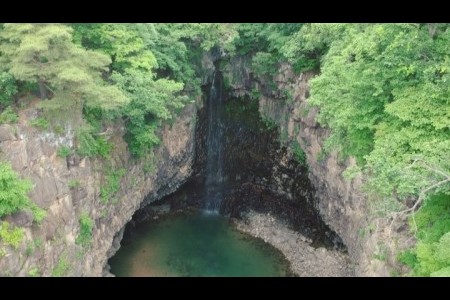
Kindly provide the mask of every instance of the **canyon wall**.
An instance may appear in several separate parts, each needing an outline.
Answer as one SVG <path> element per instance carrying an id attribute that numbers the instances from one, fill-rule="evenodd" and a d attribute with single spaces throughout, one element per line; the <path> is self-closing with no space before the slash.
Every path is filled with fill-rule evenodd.
<path id="1" fill-rule="evenodd" d="M 398 242 L 407 238 L 403 235 L 399 235 L 398 231 L 405 231 L 406 226 L 404 221 L 396 225 L 398 230 L 393 230 L 381 219 L 373 219 L 369 217 L 368 198 L 362 192 L 363 176 L 357 176 L 350 180 L 344 178 L 343 173 L 347 168 L 355 165 L 355 160 L 351 158 L 344 161 L 339 160 L 336 150 L 325 156 L 323 150 L 325 141 L 329 135 L 329 130 L 320 126 L 315 119 L 318 109 L 308 105 L 309 89 L 309 80 L 317 73 L 311 72 L 295 74 L 289 64 L 282 64 L 275 76 L 258 77 L 251 73 L 249 59 L 242 57 L 234 57 L 224 66 L 224 76 L 231 96 L 240 98 L 249 97 L 257 98 L 259 103 L 259 112 L 263 117 L 275 121 L 279 127 L 280 139 L 287 144 L 298 143 L 304 151 L 309 172 L 308 177 L 315 190 L 312 201 L 323 219 L 342 239 L 348 250 L 350 256 L 356 264 L 356 275 L 365 276 L 390 276 L 391 265 L 395 265 L 395 256 L 391 255 L 396 247 Z"/>
<path id="2" fill-rule="evenodd" d="M 36 118 L 38 110 L 32 105 L 20 112 L 20 120 L 18 124 L 0 126 L 0 141 L 1 159 L 12 163 L 13 168 L 21 177 L 31 179 L 34 189 L 28 194 L 33 201 L 46 210 L 47 215 L 40 225 L 32 222 L 32 216 L 26 212 L 20 212 L 6 218 L 10 223 L 25 228 L 25 237 L 17 249 L 4 245 L 5 253 L 0 259 L 0 276 L 95 276 L 108 275 L 107 260 L 118 248 L 125 224 L 130 220 L 137 209 L 176 190 L 191 175 L 194 151 L 196 112 L 196 104 L 188 104 L 171 125 L 165 125 L 161 131 L 161 144 L 154 150 L 154 154 L 138 160 L 132 158 L 122 137 L 124 133 L 123 124 L 116 124 L 104 132 L 114 147 L 109 159 L 85 158 L 74 155 L 63 158 L 57 155 L 57 150 L 62 146 L 73 147 L 75 136 L 71 127 L 66 127 L 63 133 L 57 134 L 40 130 L 30 125 L 30 121 Z M 90 245 L 85 247 L 75 242 L 80 233 L 80 219 L 81 215 L 87 215 L 94 223 Z M 120 187 L 106 199 L 100 198 L 101 188 L 117 179 Z"/>
<path id="3" fill-rule="evenodd" d="M 63 158 L 56 154 L 61 146 L 74 147 L 75 133 L 67 126 L 62 134 L 57 134 L 40 130 L 30 125 L 30 121 L 37 117 L 38 111 L 33 104 L 21 111 L 19 124 L 0 125 L 0 160 L 11 162 L 14 170 L 24 178 L 29 178 L 34 185 L 29 197 L 48 212 L 41 225 L 33 223 L 31 214 L 22 211 L 6 218 L 9 223 L 25 228 L 25 237 L 18 249 L 4 245 L 5 253 L 0 258 L 0 276 L 94 276 L 109 275 L 107 261 L 118 249 L 124 227 L 138 209 L 173 192 L 196 171 L 192 180 L 200 176 L 200 168 L 194 167 L 194 151 L 198 152 L 198 166 L 205 160 L 205 152 L 195 148 L 205 143 L 202 133 L 195 138 L 196 122 L 203 119 L 202 115 L 197 116 L 198 103 L 187 105 L 171 126 L 166 124 L 161 131 L 161 145 L 154 150 L 154 155 L 138 160 L 131 158 L 123 137 L 124 131 L 123 124 L 112 125 L 104 132 L 114 147 L 109 159 L 84 158 L 74 155 Z M 356 267 L 356 276 L 389 276 L 391 267 L 395 264 L 394 249 L 405 237 L 406 226 L 404 220 L 392 228 L 384 220 L 369 218 L 369 199 L 361 192 L 364 179 L 361 175 L 347 181 L 342 174 L 346 168 L 355 164 L 353 159 L 339 161 L 336 151 L 324 156 L 324 143 L 329 134 L 328 129 L 322 127 L 314 120 L 318 109 L 308 106 L 309 80 L 315 75 L 312 71 L 296 75 L 288 64 L 281 64 L 276 76 L 256 77 L 250 70 L 249 59 L 237 56 L 222 64 L 225 85 L 229 93 L 229 98 L 258 101 L 259 111 L 263 119 L 275 121 L 279 128 L 281 142 L 287 144 L 298 143 L 304 151 L 307 167 L 293 163 L 293 154 L 284 147 L 273 146 L 271 140 L 275 135 L 270 132 L 259 133 L 259 123 L 248 123 L 246 132 L 237 127 L 232 130 L 241 134 L 225 136 L 228 145 L 244 150 L 239 153 L 229 151 L 228 164 L 225 168 L 231 188 L 245 182 L 252 182 L 291 199 L 301 196 L 316 207 L 325 223 L 341 237 Z M 81 231 L 79 218 L 86 214 L 94 223 L 90 245 L 86 248 L 75 242 Z M 105 200 L 100 197 L 101 188 L 121 172 L 118 190 Z M 210 80 L 214 64 L 211 57 L 205 56 L 202 62 L 204 86 Z M 311 181 L 314 191 L 297 187 L 309 185 Z M 234 108 L 230 107 L 230 118 L 234 117 Z M 307 171 L 309 182 L 302 182 Z M 242 111 L 242 116 L 249 116 L 247 111 Z M 231 122 L 228 129 L 237 125 Z M 252 170 L 247 170 L 248 165 L 253 165 Z"/>

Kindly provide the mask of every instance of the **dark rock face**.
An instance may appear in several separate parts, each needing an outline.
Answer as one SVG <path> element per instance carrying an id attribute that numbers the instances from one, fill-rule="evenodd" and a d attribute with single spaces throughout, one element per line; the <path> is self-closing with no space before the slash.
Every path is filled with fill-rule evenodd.
<path id="1" fill-rule="evenodd" d="M 357 265 L 356 274 L 363 276 L 390 276 L 389 267 L 395 264 L 395 255 L 390 255 L 386 262 L 374 259 L 373 253 L 379 251 L 379 246 L 383 245 L 387 248 L 389 253 L 395 253 L 401 244 L 407 244 L 411 237 L 404 233 L 393 232 L 388 220 L 369 220 L 370 210 L 367 197 L 362 190 L 362 184 L 366 179 L 359 175 L 350 180 L 344 178 L 343 173 L 348 167 L 356 166 L 356 162 L 352 157 L 343 162 L 339 160 L 337 151 L 333 151 L 328 155 L 323 155 L 324 144 L 329 134 L 329 130 L 321 126 L 315 119 L 319 109 L 308 104 L 309 90 L 309 80 L 317 74 L 311 71 L 298 74 L 294 73 L 292 66 L 286 63 L 281 63 L 276 74 L 262 78 L 254 78 L 250 68 L 250 59 L 246 57 L 235 57 L 226 64 L 223 71 L 224 76 L 229 85 L 229 96 L 244 99 L 256 94 L 260 114 L 274 121 L 279 127 L 285 140 L 289 143 L 298 143 L 304 151 L 309 170 L 296 170 L 289 165 L 289 159 L 282 155 L 276 158 L 275 167 L 280 171 L 272 170 L 278 180 L 272 190 L 278 188 L 278 192 L 290 191 L 292 177 L 287 170 L 294 170 L 297 174 L 294 181 L 303 185 L 311 185 L 315 188 L 312 193 L 306 192 L 305 197 L 320 213 L 322 219 L 341 237 L 348 249 L 349 255 Z M 375 221 L 377 229 L 361 238 L 361 232 L 372 226 Z M 303 188 L 293 190 L 302 191 L 311 191 Z M 405 226 L 405 222 L 401 221 L 400 227 Z M 288 198 L 291 193 L 287 192 Z"/>
<path id="2" fill-rule="evenodd" d="M 29 211 L 20 211 L 11 215 L 9 221 L 21 227 L 28 227 L 32 226 L 33 218 L 33 216 L 31 212 Z"/>
<path id="3" fill-rule="evenodd" d="M 81 200 L 86 198 L 88 195 L 88 193 L 86 189 L 82 187 L 79 187 L 72 189 L 71 194 L 72 192 L 72 201 L 74 206 L 77 206 L 80 202 Z"/>
<path id="4" fill-rule="evenodd" d="M 290 199 L 284 197 L 268 188 L 263 186 L 247 183 L 230 192 L 224 200 L 223 213 L 231 217 L 239 219 L 247 212 L 251 211 L 263 214 L 270 214 L 289 226 L 289 228 L 300 233 L 308 239 L 313 247 L 321 247 L 332 248 L 345 251 L 345 247 L 338 235 L 331 230 L 321 219 L 317 211 L 303 198 L 296 198 Z"/>
<path id="5" fill-rule="evenodd" d="M 286 147 L 279 142 L 279 131 L 275 128 L 269 129 L 258 111 L 258 101 L 245 97 L 230 97 L 225 93 L 224 105 L 222 109 L 223 143 L 224 150 L 223 157 L 223 198 L 219 213 L 235 218 L 239 218 L 246 212 L 251 210 L 262 213 L 271 213 L 287 223 L 291 228 L 303 234 L 311 240 L 313 246 L 325 246 L 329 248 L 346 249 L 338 236 L 324 224 L 313 206 L 314 191 L 308 177 L 308 169 L 296 161 Z M 169 204 L 172 211 L 193 207 L 203 208 L 203 199 L 207 196 L 204 188 L 206 179 L 207 151 L 207 135 L 208 125 L 207 106 L 198 111 L 197 117 L 195 157 L 192 176 L 177 192 L 161 199 L 137 212 L 132 219 L 137 222 L 144 221 L 155 217 L 153 205 Z M 205 85 L 203 91 L 206 99 L 209 92 L 209 86 Z"/>

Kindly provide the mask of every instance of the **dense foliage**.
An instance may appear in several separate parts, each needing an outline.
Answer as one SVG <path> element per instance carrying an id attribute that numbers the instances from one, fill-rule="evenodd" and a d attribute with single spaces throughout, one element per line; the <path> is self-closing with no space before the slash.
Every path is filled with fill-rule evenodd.
<path id="1" fill-rule="evenodd" d="M 351 156 L 357 157 L 360 169 L 371 177 L 368 187 L 377 194 L 399 200 L 409 197 L 440 192 L 449 192 L 450 144 L 450 118 L 449 103 L 450 95 L 449 76 L 450 66 L 449 53 L 450 30 L 446 24 L 243 24 L 238 27 L 240 36 L 236 43 L 237 52 L 253 54 L 253 69 L 255 73 L 274 74 L 274 65 L 287 61 L 294 65 L 310 66 L 320 70 L 320 74 L 311 81 L 311 104 L 320 107 L 318 121 L 331 129 L 331 135 L 327 142 L 326 150 L 338 150 L 342 159 Z"/>
<path id="2" fill-rule="evenodd" d="M 85 50 L 72 42 L 72 35 L 73 29 L 66 25 L 54 24 L 5 24 L 0 32 L 0 67 L 19 80 L 39 83 L 40 89 L 40 94 L 43 99 L 48 97 L 48 92 L 52 90 L 54 104 L 60 104 L 57 109 L 77 107 L 84 104 L 96 106 L 100 106 L 105 109 L 111 109 L 124 104 L 127 99 L 116 87 L 106 84 L 102 79 L 102 72 L 107 71 L 111 60 L 108 56 L 99 52 Z"/>
<path id="3" fill-rule="evenodd" d="M 27 194 L 31 189 L 33 187 L 29 181 L 20 179 L 9 163 L 0 162 L 0 217 L 14 213 L 21 210 L 28 209 L 32 211 L 36 221 L 39 222 L 45 217 L 45 212 L 41 209 L 37 207 L 35 203 L 30 200 Z"/>
<path id="4" fill-rule="evenodd" d="M 311 103 L 320 107 L 319 121 L 332 129 L 332 135 L 329 140 L 328 148 L 339 149 L 343 156 L 355 156 L 361 165 L 370 175 L 372 179 L 370 187 L 381 195 L 389 196 L 394 194 L 397 199 L 426 192 L 449 191 L 450 113 L 449 109 L 450 87 L 448 83 L 450 67 L 449 54 L 450 30 L 443 26 L 431 36 L 427 27 L 413 24 L 384 24 L 380 25 L 348 25 L 338 39 L 330 43 L 330 51 L 324 56 L 321 72 L 311 83 Z"/>
<path id="5" fill-rule="evenodd" d="M 411 228 L 417 228 L 417 235 L 418 241 L 416 249 L 407 250 L 399 255 L 399 260 L 411 267 L 413 271 L 413 275 L 422 276 L 450 276 L 450 199 L 449 195 L 439 194 L 429 198 L 421 210 L 410 219 Z"/>
<path id="6" fill-rule="evenodd" d="M 161 121 L 171 119 L 174 111 L 182 108 L 187 101 L 187 97 L 180 94 L 183 88 L 183 84 L 172 80 L 164 79 L 155 80 L 143 72 L 134 70 L 125 75 L 114 73 L 113 78 L 122 89 L 129 95 L 131 102 L 124 110 L 127 120 L 127 133 L 126 137 L 131 151 L 134 155 L 139 156 L 143 155 L 146 149 L 159 143 L 159 139 L 155 131 Z"/>
<path id="7" fill-rule="evenodd" d="M 234 46 L 232 42 L 237 35 L 233 24 L 115 24 L 4 24 L 0 29 L 0 108 L 4 108 L 12 103 L 18 85 L 23 90 L 30 87 L 30 83 L 35 84 L 43 101 L 39 104 L 47 114 L 35 120 L 37 125 L 44 130 L 55 129 L 48 121 L 57 117 L 64 122 L 71 121 L 77 131 L 79 154 L 86 156 L 105 156 L 107 149 L 104 141 L 95 137 L 102 129 L 102 120 L 124 119 L 126 126 L 126 137 L 131 153 L 138 157 L 143 155 L 159 142 L 158 130 L 164 122 L 171 119 L 187 103 L 200 95 L 200 77 L 192 61 L 199 60 L 202 52 L 216 46 L 232 51 Z"/>
<path id="8" fill-rule="evenodd" d="M 216 45 L 227 46 L 234 37 L 232 27 L 215 24 L 139 24 L 75 24 L 75 40 L 86 48 L 106 53 L 112 57 L 111 72 L 110 78 L 131 101 L 116 113 L 125 120 L 127 131 L 125 136 L 132 154 L 138 157 L 145 155 L 151 148 L 159 143 L 158 130 L 164 121 L 170 120 L 188 102 L 200 95 L 200 79 L 194 68 L 193 59 L 203 49 L 209 49 Z"/>
<path id="9" fill-rule="evenodd" d="M 5 107 L 11 104 L 13 100 L 13 96 L 17 93 L 17 88 L 16 84 L 15 79 L 11 74 L 5 72 L 1 72 L 3 73 L 0 73 L 0 107 Z"/>
<path id="10" fill-rule="evenodd" d="M 236 51 L 239 55 L 251 55 L 253 71 L 259 75 L 271 75 L 275 73 L 278 67 L 280 62 L 289 60 L 286 55 L 287 51 L 285 48 L 287 44 L 298 31 L 302 28 L 303 24 L 295 23 L 265 24 L 267 23 L 249 23 L 237 25 L 237 30 L 239 34 L 239 38 L 233 40 L 235 45 Z M 305 66 L 300 66 L 297 62 L 304 63 L 305 59 L 300 59 L 295 62 L 293 67 L 302 71 L 308 68 Z"/>
<path id="11" fill-rule="evenodd" d="M 361 172 L 367 176 L 366 191 L 373 194 L 382 203 L 384 217 L 393 211 L 413 212 L 425 202 L 424 212 L 420 211 L 415 219 L 420 219 L 427 214 L 428 224 L 420 223 L 412 228 L 419 238 L 414 267 L 416 274 L 427 275 L 448 272 L 447 256 L 436 249 L 445 249 L 450 226 L 442 225 L 434 240 L 424 240 L 423 234 L 429 234 L 431 224 L 439 224 L 442 215 L 448 216 L 445 210 L 433 210 L 438 205 L 448 205 L 450 192 L 450 28 L 448 24 L 244 24 L 238 26 L 239 38 L 235 41 L 237 53 L 252 55 L 254 74 L 273 76 L 281 62 L 289 62 L 297 72 L 314 68 L 319 74 L 311 82 L 310 104 L 320 108 L 317 120 L 332 131 L 326 143 L 326 152 L 337 151 L 342 160 L 352 156 L 358 160 L 358 168 L 345 171 L 348 177 Z M 408 198 L 414 200 L 414 206 L 407 208 L 405 203 Z"/>
<path id="12" fill-rule="evenodd" d="M 403 255 L 402 260 L 410 265 L 417 275 L 436 275 L 449 273 L 448 245 L 450 228 L 447 221 L 450 190 L 450 26 L 445 24 L 286 24 L 156 24 L 2 24 L 0 31 L 0 123 L 12 123 L 18 120 L 14 103 L 20 93 L 39 92 L 42 108 L 49 113 L 29 122 L 44 131 L 52 127 L 48 119 L 50 115 L 62 115 L 64 121 L 73 121 L 77 135 L 77 153 L 83 156 L 107 158 L 113 146 L 101 132 L 107 123 L 121 119 L 126 127 L 125 138 L 134 157 L 145 157 L 160 140 L 160 128 L 177 115 L 185 105 L 200 96 L 202 52 L 210 49 L 214 55 L 237 55 L 250 57 L 253 73 L 269 82 L 282 63 L 290 63 L 296 72 L 314 70 L 318 75 L 311 80 L 310 104 L 319 108 L 317 121 L 330 129 L 331 134 L 326 143 L 326 152 L 337 151 L 342 159 L 356 157 L 358 168 L 346 171 L 347 176 L 361 172 L 367 179 L 365 187 L 390 212 L 403 210 L 411 214 L 423 204 L 423 208 L 415 215 L 412 227 L 419 240 L 417 248 Z M 19 179 L 6 164 L 0 164 L 0 175 L 3 186 L 0 190 L 0 217 L 29 207 L 39 216 L 37 208 L 31 205 L 26 195 L 30 186 Z M 107 201 L 117 190 L 122 174 L 111 173 L 106 176 L 106 182 L 102 190 L 102 199 Z M 292 143 L 295 158 L 303 162 L 306 156 L 298 143 Z M 69 148 L 59 154 L 64 157 L 71 153 Z M 408 207 L 407 199 L 414 204 Z"/>

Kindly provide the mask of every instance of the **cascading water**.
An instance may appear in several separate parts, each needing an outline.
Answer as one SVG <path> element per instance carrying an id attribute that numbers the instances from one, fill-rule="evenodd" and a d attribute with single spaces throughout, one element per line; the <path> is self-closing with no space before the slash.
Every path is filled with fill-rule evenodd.
<path id="1" fill-rule="evenodd" d="M 223 197 L 223 152 L 224 151 L 223 142 L 222 106 L 223 106 L 222 76 L 221 71 L 214 71 L 210 92 L 207 101 L 208 124 L 207 131 L 207 139 L 206 143 L 207 149 L 206 175 L 205 188 L 205 207 L 206 211 L 211 212 L 218 213 L 220 208 L 221 201 Z"/>
<path id="2" fill-rule="evenodd" d="M 328 230 L 303 196 L 309 186 L 302 184 L 303 177 L 297 177 L 298 169 L 289 162 L 291 169 L 278 171 L 274 160 L 283 155 L 275 136 L 275 132 L 263 132 L 254 128 L 263 128 L 263 122 L 259 117 L 257 105 L 253 102 L 229 98 L 223 90 L 223 75 L 217 70 L 213 75 L 209 90 L 205 90 L 206 101 L 204 109 L 199 116 L 197 136 L 197 170 L 193 179 L 174 193 L 144 208 L 133 217 L 133 222 L 126 228 L 120 249 L 110 260 L 111 272 L 118 276 L 290 276 L 289 264 L 280 253 L 260 239 L 251 239 L 237 231 L 229 217 L 239 219 L 242 212 L 253 210 L 262 215 L 268 213 L 292 227 L 288 233 L 276 233 L 290 239 L 292 235 L 291 230 L 299 231 L 304 237 L 313 241 L 311 245 L 329 248 L 333 247 L 331 240 L 335 235 Z M 298 181 L 291 189 L 296 198 L 294 201 L 259 184 L 258 176 L 270 177 L 274 169 L 282 175 L 287 174 Z M 314 262 L 310 264 L 309 257 L 302 274 L 324 274 L 322 269 L 326 268 L 328 262 L 324 261 L 324 268 Z M 304 257 L 303 246 L 299 248 L 294 240 L 288 253 L 297 253 L 301 259 L 296 265 L 301 266 Z M 160 219 L 159 214 L 163 214 L 167 207 L 172 214 Z M 200 213 L 191 211 L 192 206 L 196 208 L 201 205 L 204 210 Z M 316 260 L 323 258 L 311 253 Z M 282 230 L 274 223 L 274 230 Z M 219 216 L 219 211 L 223 214 L 230 217 Z M 196 176 L 203 170 L 202 176 Z"/>

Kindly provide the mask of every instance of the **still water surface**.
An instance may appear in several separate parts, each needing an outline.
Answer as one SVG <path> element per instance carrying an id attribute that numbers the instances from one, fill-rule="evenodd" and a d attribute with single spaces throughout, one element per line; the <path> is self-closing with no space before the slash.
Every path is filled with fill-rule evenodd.
<path id="1" fill-rule="evenodd" d="M 228 223 L 228 219 L 217 215 L 203 212 L 198 212 L 167 218 L 158 222 L 151 222 L 135 227 L 115 256 L 110 259 L 111 272 L 117 276 L 286 276 L 290 275 L 288 264 L 279 251 L 260 240 L 238 232 Z"/>

